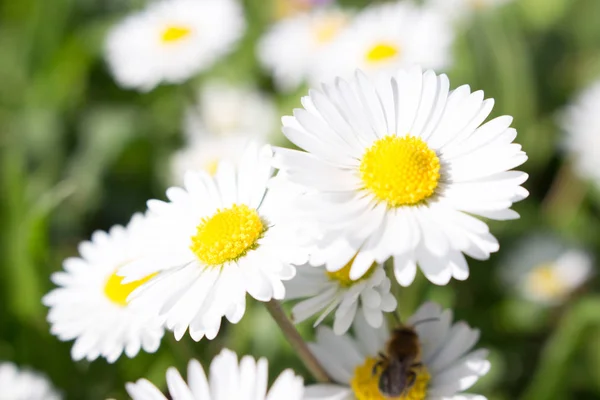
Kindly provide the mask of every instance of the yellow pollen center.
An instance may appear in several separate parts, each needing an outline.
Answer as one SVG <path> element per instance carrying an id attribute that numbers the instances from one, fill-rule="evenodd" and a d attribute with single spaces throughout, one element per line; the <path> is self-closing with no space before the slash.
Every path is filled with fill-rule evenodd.
<path id="1" fill-rule="evenodd" d="M 266 230 L 266 228 L 257 211 L 246 206 L 234 204 L 231 208 L 219 210 L 209 218 L 203 218 L 198 226 L 196 235 L 191 238 L 192 242 L 190 247 L 200 261 L 209 266 L 218 266 L 230 261 L 234 261 L 245 255 L 249 251 L 259 247 L 257 242 Z"/>
<path id="2" fill-rule="evenodd" d="M 357 367 L 351 380 L 350 385 L 357 400 L 424 400 L 426 397 L 428 384 L 430 379 L 430 375 L 424 366 L 412 369 L 417 375 L 416 379 L 413 385 L 404 392 L 401 396 L 392 398 L 382 395 L 379 389 L 379 382 L 383 367 L 377 368 L 374 374 L 374 367 L 378 360 L 370 357 L 365 360 L 365 363 Z"/>
<path id="3" fill-rule="evenodd" d="M 369 63 L 376 63 L 389 60 L 397 56 L 400 52 L 399 47 L 393 44 L 382 42 L 380 42 L 371 47 L 365 55 L 366 59 Z"/>
<path id="4" fill-rule="evenodd" d="M 322 19 L 316 22 L 315 23 L 313 28 L 314 36 L 317 42 L 321 44 L 327 43 L 334 39 L 336 35 L 340 32 L 347 22 L 347 18 L 341 15 L 334 15 Z"/>
<path id="5" fill-rule="evenodd" d="M 218 168 L 219 162 L 219 160 L 217 159 L 212 159 L 204 164 L 204 170 L 209 174 L 213 177 L 216 173 Z"/>
<path id="6" fill-rule="evenodd" d="M 528 282 L 530 290 L 539 295 L 546 297 L 554 298 L 562 296 L 567 292 L 567 288 L 556 272 L 554 266 L 551 264 L 544 264 L 537 267 L 529 273 Z"/>
<path id="7" fill-rule="evenodd" d="M 123 307 L 128 304 L 127 299 L 133 291 L 154 277 L 156 273 L 150 275 L 140 280 L 124 284 L 122 283 L 123 277 L 117 275 L 116 270 L 107 280 L 104 288 L 104 292 L 108 299 L 114 303 Z"/>
<path id="8" fill-rule="evenodd" d="M 348 288 L 352 286 L 357 283 L 367 279 L 372 275 L 375 270 L 377 264 L 375 263 L 372 264 L 365 274 L 355 281 L 350 278 L 350 270 L 356 256 L 354 256 L 344 267 L 337 271 L 333 272 L 327 271 L 326 273 L 329 279 L 333 281 L 337 281 L 342 288 Z"/>
<path id="9" fill-rule="evenodd" d="M 170 25 L 163 30 L 161 35 L 161 39 L 163 43 L 173 43 L 185 38 L 190 35 L 192 31 L 189 27 L 174 25 Z"/>
<path id="10" fill-rule="evenodd" d="M 440 178 L 440 162 L 435 152 L 429 148 L 427 144 L 419 138 L 408 135 L 402 137 L 394 135 L 389 135 L 376 141 L 365 153 L 360 164 L 360 175 L 365 188 L 371 192 L 380 200 L 387 202 L 390 207 L 397 207 L 407 205 L 414 205 L 425 200 L 434 194 Z"/>

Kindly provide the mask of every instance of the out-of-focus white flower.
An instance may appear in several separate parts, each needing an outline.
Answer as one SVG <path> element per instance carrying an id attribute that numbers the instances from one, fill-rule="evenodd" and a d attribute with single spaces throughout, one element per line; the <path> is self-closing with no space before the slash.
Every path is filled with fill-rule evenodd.
<path id="1" fill-rule="evenodd" d="M 472 15 L 473 13 L 485 11 L 505 4 L 515 0 L 427 0 L 424 6 L 433 8 L 444 14 L 446 16 L 458 21 L 462 21 Z"/>
<path id="2" fill-rule="evenodd" d="M 178 151 L 173 155 L 172 162 L 172 182 L 177 185 L 183 185 L 185 174 L 189 171 L 204 171 L 208 173 L 212 176 L 216 175 L 217 168 L 220 162 L 226 161 L 234 164 L 239 161 L 250 142 L 250 138 L 238 137 L 216 137 L 212 136 L 201 140 L 195 140 L 188 146 Z"/>
<path id="3" fill-rule="evenodd" d="M 574 165 L 576 171 L 582 178 L 591 180 L 600 186 L 600 133 L 600 94 L 600 81 L 597 81 L 578 95 L 572 104 L 567 107 L 562 116 L 561 124 L 563 129 L 566 134 L 564 144 Z"/>
<path id="4" fill-rule="evenodd" d="M 461 393 L 474 385 L 477 380 L 488 372 L 490 367 L 487 350 L 482 349 L 471 351 L 479 338 L 479 331 L 471 328 L 464 322 L 452 323 L 453 316 L 451 310 L 443 310 L 436 303 L 425 303 L 408 321 L 408 327 L 413 326 L 418 338 L 418 358 L 412 361 L 419 364 L 409 369 L 416 374 L 413 385 L 401 399 L 420 400 L 486 400 L 483 396 Z M 381 394 L 378 384 L 383 370 L 389 362 L 381 358 L 381 354 L 391 357 L 386 348 L 388 342 L 397 332 L 390 333 L 385 324 L 380 329 L 373 329 L 360 314 L 355 323 L 356 338 L 346 335 L 338 337 L 327 327 L 318 327 L 316 343 L 310 344 L 311 350 L 333 380 L 333 384 L 321 384 L 306 386 L 304 400 L 384 400 L 388 398 Z"/>
<path id="5" fill-rule="evenodd" d="M 357 68 L 368 74 L 384 71 L 392 72 L 401 67 L 409 67 L 415 65 L 438 70 L 447 68 L 451 61 L 451 48 L 454 38 L 454 33 L 451 25 L 443 15 L 430 8 L 417 6 L 411 2 L 399 2 L 372 6 L 356 16 L 352 22 L 335 40 L 319 58 L 310 60 L 311 68 L 310 85 L 315 86 L 321 82 L 331 80 L 335 77 L 350 78 Z"/>
<path id="6" fill-rule="evenodd" d="M 238 364 L 237 355 L 232 351 L 225 349 L 212 360 L 208 379 L 200 363 L 194 359 L 188 363 L 187 384 L 176 369 L 169 368 L 166 375 L 169 393 L 173 399 L 202 400 L 302 400 L 304 388 L 302 377 L 295 375 L 291 369 L 283 371 L 275 381 L 267 393 L 268 377 L 268 364 L 266 359 L 262 358 L 257 361 L 249 356 L 243 357 Z M 133 400 L 167 400 L 160 390 L 146 379 L 141 379 L 134 383 L 128 383 L 125 388 Z"/>
<path id="7" fill-rule="evenodd" d="M 91 241 L 82 242 L 79 246 L 80 258 L 68 258 L 63 262 L 64 271 L 54 273 L 51 280 L 60 287 L 53 290 L 43 298 L 43 303 L 50 307 L 48 319 L 52 326 L 50 331 L 61 340 L 66 341 L 76 339 L 72 349 L 72 356 L 74 360 L 86 359 L 91 361 L 100 356 L 105 357 L 111 363 L 117 360 L 123 352 L 129 357 L 135 356 L 142 348 L 148 352 L 154 352 L 158 349 L 164 330 L 158 319 L 151 311 L 137 308 L 128 303 L 127 298 L 133 290 L 151 278 L 151 276 L 142 277 L 134 282 L 124 284 L 116 272 L 122 265 L 142 257 L 145 250 L 152 242 L 153 231 L 151 217 L 135 214 L 126 228 L 116 225 L 107 232 L 97 231 L 92 234 Z"/>
<path id="8" fill-rule="evenodd" d="M 223 315 L 232 323 L 237 323 L 245 313 L 246 293 L 263 302 L 285 298 L 285 288 L 282 282 L 294 278 L 296 265 L 307 262 L 306 248 L 299 245 L 296 229 L 285 222 L 289 217 L 287 193 L 267 190 L 267 184 L 272 175 L 272 149 L 267 145 L 261 148 L 252 144 L 247 149 L 236 166 L 228 162 L 220 162 L 214 177 L 205 172 L 188 172 L 185 177 L 185 188 L 173 187 L 167 190 L 169 201 L 149 200 L 148 207 L 157 215 L 160 233 L 160 242 L 148 250 L 147 257 L 124 266 L 119 273 L 126 277 L 126 281 L 136 280 L 154 273 L 158 275 L 133 293 L 132 303 L 154 310 L 163 317 L 168 328 L 174 330 L 176 339 L 180 339 L 188 328 L 193 340 L 199 340 L 205 336 L 211 340 L 218 334 Z"/>
<path id="9" fill-rule="evenodd" d="M 429 281 L 444 286 L 453 277 L 464 281 L 470 274 L 464 254 L 483 260 L 499 248 L 498 242 L 490 233 L 487 224 L 474 216 L 500 220 L 519 218 L 510 208 L 514 202 L 524 199 L 529 193 L 520 186 L 527 178 L 527 173 L 509 170 L 522 164 L 527 158 L 520 145 L 513 143 L 517 131 L 510 127 L 513 118 L 504 115 L 483 124 L 493 107 L 493 100 L 484 100 L 483 91 L 472 92 L 467 85 L 450 92 L 448 77 L 429 71 L 424 73 L 418 68 L 397 71 L 393 76 L 383 74 L 373 82 L 360 72 L 349 82 L 339 79 L 320 90 L 312 90 L 302 99 L 303 109 L 296 109 L 293 116 L 283 118 L 283 132 L 290 141 L 307 152 L 276 148 L 275 164 L 281 171 L 276 180 L 284 186 L 288 183 L 305 188 L 305 194 L 294 201 L 298 218 L 317 221 L 321 235 L 311 256 L 311 265 L 326 265 L 328 271 L 338 271 L 353 259 L 349 277 L 355 280 L 363 276 L 374 262 L 382 263 L 393 256 L 395 276 L 401 285 L 409 285 L 414 280 L 418 265 Z"/>
<path id="10" fill-rule="evenodd" d="M 348 13 L 338 8 L 328 8 L 314 11 L 310 13 L 296 15 L 276 23 L 264 36 L 261 40 L 258 47 L 258 56 L 262 65 L 273 74 L 277 86 L 282 90 L 291 90 L 296 88 L 311 75 L 311 70 L 317 60 L 325 56 L 331 43 L 345 27 L 350 17 Z"/>
<path id="11" fill-rule="evenodd" d="M 225 137 L 237 136 L 263 143 L 267 143 L 267 137 L 277 130 L 278 114 L 272 99 L 266 95 L 248 86 L 238 86 L 218 81 L 214 81 L 202 86 L 198 96 L 198 106 L 188 108 L 185 119 L 185 132 L 190 143 L 194 144 L 196 140 L 204 140 L 210 137 L 218 136 Z"/>
<path id="12" fill-rule="evenodd" d="M 568 247 L 556 239 L 545 236 L 534 236 L 523 241 L 505 260 L 506 267 L 502 269 L 507 284 L 512 288 L 516 287 L 519 293 L 528 300 L 544 305 L 555 305 L 564 302 L 570 294 L 584 283 L 591 277 L 593 270 L 593 260 L 590 254 L 580 249 Z"/>
<path id="13" fill-rule="evenodd" d="M 0 399 L 5 400 L 58 400 L 62 397 L 53 387 L 46 377 L 36 372 L 30 371 L 25 369 L 21 370 L 14 364 L 7 362 L 0 362 Z"/>
<path id="14" fill-rule="evenodd" d="M 172 83 L 181 83 L 197 73 L 209 67 L 218 59 L 229 52 L 242 35 L 245 28 L 245 22 L 242 9 L 237 0 L 161 0 L 150 4 L 143 12 L 129 16 L 109 33 L 106 43 L 106 59 L 116 80 L 121 86 L 146 91 L 151 90 L 161 82 Z"/>
<path id="15" fill-rule="evenodd" d="M 335 316 L 333 329 L 336 334 L 341 335 L 349 329 L 357 314 L 362 312 L 370 325 L 377 328 L 383 324 L 383 312 L 391 312 L 396 310 L 397 303 L 395 297 L 390 293 L 391 283 L 385 273 L 383 266 L 374 263 L 360 280 L 351 280 L 349 276 L 351 263 L 348 263 L 345 267 L 335 272 L 329 272 L 323 267 L 314 267 L 307 265 L 298 267 L 296 277 L 286 283 L 286 299 L 308 298 L 295 305 L 292 311 L 293 318 L 295 323 L 301 322 L 316 314 L 321 313 L 314 326 L 320 324 L 329 314 L 335 310 Z"/>

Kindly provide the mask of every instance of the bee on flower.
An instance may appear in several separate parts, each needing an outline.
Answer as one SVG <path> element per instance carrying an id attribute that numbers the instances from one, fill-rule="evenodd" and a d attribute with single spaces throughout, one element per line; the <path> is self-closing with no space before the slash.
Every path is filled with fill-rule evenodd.
<path id="1" fill-rule="evenodd" d="M 479 331 L 461 321 L 453 323 L 452 310 L 442 310 L 439 305 L 430 302 L 422 305 L 407 321 L 406 325 L 401 325 L 390 330 L 385 323 L 378 329 L 373 328 L 359 315 L 354 324 L 355 335 L 336 336 L 328 327 L 317 328 L 316 342 L 308 345 L 332 379 L 334 383 L 310 385 L 305 388 L 305 400 L 382 400 L 393 398 L 420 400 L 446 399 L 451 400 L 471 399 L 486 400 L 483 396 L 464 393 L 489 371 L 488 351 L 484 349 L 472 350 L 479 338 Z"/>

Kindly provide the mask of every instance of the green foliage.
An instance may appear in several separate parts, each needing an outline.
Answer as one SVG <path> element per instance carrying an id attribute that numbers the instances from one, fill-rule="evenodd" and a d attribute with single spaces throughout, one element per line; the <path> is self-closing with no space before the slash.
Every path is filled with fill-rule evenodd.
<path id="1" fill-rule="evenodd" d="M 241 324 L 226 327 L 216 340 L 195 343 L 187 337 L 176 343 L 168 333 L 157 355 L 140 354 L 133 360 L 123 357 L 112 366 L 103 361 L 73 363 L 69 355 L 71 343 L 61 343 L 50 334 L 41 297 L 53 287 L 48 276 L 61 268 L 62 259 L 76 254 L 76 245 L 96 230 L 127 222 L 132 212 L 144 210 L 146 198 L 164 198 L 164 180 L 170 155 L 179 145 L 185 94 L 181 87 L 163 86 L 146 95 L 118 89 L 102 61 L 103 39 L 108 26 L 141 2 L 110 0 L 0 1 L 0 270 L 0 358 L 43 371 L 71 399 L 125 398 L 124 383 L 144 377 L 163 385 L 165 368 L 172 365 L 183 371 L 191 356 L 207 363 L 224 345 L 246 354 L 269 357 L 272 377 L 288 366 L 306 372 L 260 304 L 252 303 Z M 458 36 L 455 48 L 455 66 L 449 73 L 453 87 L 466 83 L 496 99 L 495 115 L 513 114 L 520 142 L 530 158 L 523 168 L 532 176 L 526 185 L 532 196 L 515 207 L 522 215 L 521 221 L 490 223 L 502 246 L 500 254 L 507 252 L 527 234 L 544 230 L 585 246 L 600 258 L 599 195 L 571 176 L 568 180 L 585 195 L 579 206 L 568 196 L 557 203 L 560 207 L 547 206 L 547 193 L 565 161 L 559 149 L 562 136 L 556 125 L 556 114 L 578 90 L 600 76 L 600 0 L 517 0 L 506 7 L 476 17 Z M 570 398 L 591 399 L 600 397 L 600 299 L 593 292 L 599 287 L 596 279 L 562 307 L 545 311 L 519 299 L 499 280 L 500 256 L 493 256 L 489 262 L 470 262 L 472 276 L 467 282 L 453 282 L 447 287 L 433 287 L 420 277 L 412 287 L 398 291 L 401 315 L 409 314 L 426 298 L 455 308 L 457 316 L 482 330 L 482 346 L 492 349 L 493 371 L 474 389 L 494 399 L 548 400 Z M 237 81 L 253 81 L 266 91 L 274 90 L 270 80 L 260 69 L 254 55 L 254 43 L 271 19 L 269 2 L 246 0 L 249 30 L 238 50 L 217 66 L 211 74 Z M 288 114 L 299 102 L 300 93 L 276 97 L 282 115 Z M 313 333 L 309 323 L 299 326 L 307 338 Z M 368 2 L 350 1 L 354 7 Z M 193 82 L 201 85 L 204 75 Z"/>

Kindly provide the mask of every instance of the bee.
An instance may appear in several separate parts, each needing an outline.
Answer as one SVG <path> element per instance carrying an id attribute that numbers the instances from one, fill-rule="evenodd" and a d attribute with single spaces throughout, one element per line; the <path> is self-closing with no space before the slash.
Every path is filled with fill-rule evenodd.
<path id="1" fill-rule="evenodd" d="M 415 370 L 422 366 L 421 359 L 421 346 L 418 334 L 415 330 L 415 326 L 420 323 L 438 320 L 438 318 L 419 321 L 412 326 L 403 325 L 393 330 L 391 337 L 386 346 L 385 353 L 379 353 L 379 359 L 373 368 L 373 375 L 376 375 L 379 368 L 383 367 L 378 384 L 378 389 L 383 396 L 392 398 L 399 397 L 406 394 L 412 387 L 416 381 L 417 373 Z"/>

